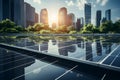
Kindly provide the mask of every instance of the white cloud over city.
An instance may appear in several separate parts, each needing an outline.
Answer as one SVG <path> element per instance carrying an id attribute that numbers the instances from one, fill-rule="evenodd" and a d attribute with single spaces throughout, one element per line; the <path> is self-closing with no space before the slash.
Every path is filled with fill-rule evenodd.
<path id="1" fill-rule="evenodd" d="M 108 0 L 97 0 L 96 3 L 102 5 L 100 6 L 105 6 L 107 4 Z"/>
<path id="2" fill-rule="evenodd" d="M 80 10 L 83 10 L 84 8 L 84 4 L 87 3 L 87 0 L 77 0 L 77 8 L 78 6 Z"/>
<path id="3" fill-rule="evenodd" d="M 98 4 L 102 6 L 105 6 L 107 4 L 108 0 L 76 0 L 76 2 L 75 2 L 72 0 L 68 0 L 64 2 L 68 5 L 66 6 L 76 6 L 77 7 L 81 10 L 85 9 L 84 8 L 84 4 L 86 3 L 90 3 L 94 6 L 92 7 L 96 7 L 96 3 L 98 6 Z"/>
<path id="4" fill-rule="evenodd" d="M 73 6 L 75 4 L 72 0 L 70 1 L 66 1 L 64 2 L 68 5 L 66 6 Z"/>
<path id="5" fill-rule="evenodd" d="M 41 0 L 33 0 L 34 4 L 35 3 L 41 4 Z"/>
<path id="6" fill-rule="evenodd" d="M 81 10 L 85 9 L 84 8 L 84 4 L 87 3 L 87 0 L 78 0 L 75 2 L 72 1 L 74 0 L 68 0 L 64 2 L 68 5 L 66 6 L 75 6 L 79 8 Z"/>

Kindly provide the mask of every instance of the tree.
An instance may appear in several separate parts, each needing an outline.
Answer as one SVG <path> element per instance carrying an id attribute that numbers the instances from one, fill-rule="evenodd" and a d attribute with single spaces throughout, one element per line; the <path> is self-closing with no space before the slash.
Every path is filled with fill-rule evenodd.
<path id="1" fill-rule="evenodd" d="M 92 32 L 94 28 L 93 25 L 94 24 L 88 24 L 85 28 L 86 31 L 91 31 Z"/>
<path id="2" fill-rule="evenodd" d="M 114 25 L 113 29 L 115 33 L 120 33 L 120 20 L 119 20 L 115 22 Z"/>
<path id="3" fill-rule="evenodd" d="M 6 28 L 4 32 L 11 33 L 18 33 L 19 31 L 14 28 Z"/>
<path id="4" fill-rule="evenodd" d="M 39 31 L 43 29 L 44 28 L 44 24 L 40 23 L 36 23 L 33 27 L 35 31 Z"/>
<path id="5" fill-rule="evenodd" d="M 22 27 L 20 26 L 18 26 L 12 21 L 8 19 L 5 20 L 1 21 L 0 24 L 0 32 L 5 32 L 12 33 L 16 32 L 14 33 L 18 32 L 22 32 L 26 30 Z"/>
<path id="6" fill-rule="evenodd" d="M 25 31 L 25 28 L 24 28 L 20 26 L 15 26 L 15 29 L 19 31 L 20 32 L 21 31 Z"/>
<path id="7" fill-rule="evenodd" d="M 94 33 L 100 33 L 100 32 L 99 28 L 94 27 L 93 32 Z"/>
<path id="8" fill-rule="evenodd" d="M 68 32 L 67 27 L 66 25 L 62 25 L 64 26 L 59 26 L 57 30 L 57 32 L 63 33 L 67 33 Z"/>
<path id="9" fill-rule="evenodd" d="M 16 26 L 16 24 L 15 23 L 8 19 L 4 20 L 1 22 L 2 29 L 3 27 L 12 28 Z"/>
<path id="10" fill-rule="evenodd" d="M 102 24 L 100 27 L 100 32 L 105 33 L 112 32 L 113 30 L 113 25 L 112 21 L 107 21 L 103 23 Z"/>
<path id="11" fill-rule="evenodd" d="M 42 27 L 46 30 L 50 30 L 50 29 L 48 24 L 44 24 L 44 27 Z"/>
<path id="12" fill-rule="evenodd" d="M 94 30 L 94 26 L 91 24 L 87 24 L 89 25 L 86 25 L 82 28 L 81 33 L 93 33 Z"/>
<path id="13" fill-rule="evenodd" d="M 35 31 L 33 27 L 34 26 L 29 26 L 25 29 L 29 32 L 32 31 Z"/>

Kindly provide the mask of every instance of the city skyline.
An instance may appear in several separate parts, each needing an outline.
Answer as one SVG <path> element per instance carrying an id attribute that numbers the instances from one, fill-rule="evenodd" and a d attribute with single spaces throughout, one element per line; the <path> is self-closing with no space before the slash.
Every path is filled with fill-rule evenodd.
<path id="1" fill-rule="evenodd" d="M 92 21 L 91 19 L 92 24 L 94 24 L 95 26 L 96 22 L 96 16 L 93 15 L 96 15 L 96 11 L 99 10 L 103 11 L 102 12 L 102 18 L 105 17 L 105 11 L 109 9 L 111 9 L 111 14 L 112 12 L 111 16 L 112 16 L 111 18 L 113 22 L 114 22 L 119 19 L 120 19 L 120 15 L 118 13 L 120 12 L 119 3 L 120 1 L 118 0 L 110 1 L 112 0 L 53 0 L 49 1 L 49 5 L 48 2 L 47 4 L 48 0 L 24 0 L 24 1 L 29 3 L 36 9 L 37 13 L 39 13 L 41 9 L 46 8 L 47 8 L 48 12 L 49 22 L 51 26 L 52 24 L 52 23 L 56 21 L 57 23 L 57 19 L 52 19 L 57 17 L 55 16 L 58 16 L 59 9 L 62 7 L 66 7 L 69 15 L 69 13 L 74 13 L 76 17 L 76 22 L 77 20 L 77 18 L 84 17 L 84 4 L 86 3 L 90 3 L 92 4 L 91 9 L 92 7 Z M 55 5 L 56 4 L 58 5 Z"/>

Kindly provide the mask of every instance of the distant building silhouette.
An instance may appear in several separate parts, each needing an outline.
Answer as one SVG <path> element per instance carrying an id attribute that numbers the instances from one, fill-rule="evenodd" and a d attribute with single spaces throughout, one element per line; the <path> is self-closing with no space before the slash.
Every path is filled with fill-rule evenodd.
<path id="1" fill-rule="evenodd" d="M 66 25 L 67 25 L 67 9 L 65 7 L 61 7 L 63 8 L 60 8 L 58 16 L 58 24 L 59 26 Z"/>
<path id="2" fill-rule="evenodd" d="M 91 24 L 91 3 L 86 3 L 85 6 L 84 10 L 85 18 L 85 24 Z"/>
<path id="3" fill-rule="evenodd" d="M 96 13 L 96 26 L 99 27 L 101 22 L 102 13 L 101 10 L 98 10 Z"/>
<path id="4" fill-rule="evenodd" d="M 67 25 L 69 26 L 73 26 L 75 29 L 75 15 L 73 13 L 69 13 L 71 14 L 68 14 L 67 19 Z"/>
<path id="5" fill-rule="evenodd" d="M 39 21 L 39 17 L 38 13 L 35 13 L 35 23 L 38 23 Z"/>
<path id="6" fill-rule="evenodd" d="M 9 19 L 13 21 L 18 25 L 24 26 L 24 0 L 0 0 L 0 20 L 2 20 Z"/>
<path id="7" fill-rule="evenodd" d="M 107 21 L 111 21 L 111 9 L 107 9 L 109 10 L 106 10 L 105 15 Z"/>
<path id="8" fill-rule="evenodd" d="M 103 23 L 106 22 L 106 18 L 104 16 L 101 22 Z"/>
<path id="9" fill-rule="evenodd" d="M 81 27 L 84 27 L 84 18 L 83 17 L 79 18 L 81 19 Z"/>
<path id="10" fill-rule="evenodd" d="M 56 29 L 57 26 L 55 22 L 53 23 L 52 24 L 52 29 Z"/>
<path id="11" fill-rule="evenodd" d="M 45 8 L 41 10 L 40 15 L 40 23 L 46 24 L 50 24 L 48 22 L 48 12 L 46 8 Z"/>
<path id="12" fill-rule="evenodd" d="M 35 22 L 35 8 L 33 7 L 29 4 L 25 2 L 24 5 L 24 12 L 25 22 L 24 20 L 25 27 L 28 27 L 29 25 L 33 26 Z"/>
<path id="13" fill-rule="evenodd" d="M 80 31 L 81 27 L 81 19 L 77 19 L 76 26 L 76 30 L 79 31 Z"/>
<path id="14" fill-rule="evenodd" d="M 2 9 L 2 0 L 0 0 L 0 22 L 2 19 L 3 14 Z"/>

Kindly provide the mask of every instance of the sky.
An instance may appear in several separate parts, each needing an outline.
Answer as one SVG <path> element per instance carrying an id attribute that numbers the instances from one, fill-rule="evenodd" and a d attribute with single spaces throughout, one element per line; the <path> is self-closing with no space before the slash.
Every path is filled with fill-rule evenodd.
<path id="1" fill-rule="evenodd" d="M 57 22 L 57 18 L 59 9 L 62 7 L 66 7 L 69 15 L 69 13 L 74 13 L 76 17 L 76 19 L 77 21 L 77 18 L 84 17 L 84 4 L 87 3 L 91 3 L 92 5 L 92 24 L 96 25 L 95 24 L 96 11 L 98 10 L 102 10 L 102 17 L 106 16 L 105 15 L 105 10 L 110 9 L 111 9 L 112 16 L 110 17 L 112 17 L 112 21 L 114 22 L 119 19 L 120 19 L 120 0 L 24 0 L 24 1 L 29 3 L 30 5 L 31 3 L 31 6 L 35 7 L 37 13 L 39 14 L 41 10 L 41 9 L 46 8 L 47 8 L 49 16 L 49 21 L 50 25 L 54 22 L 58 23 Z"/>

